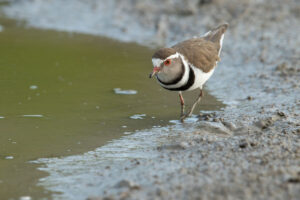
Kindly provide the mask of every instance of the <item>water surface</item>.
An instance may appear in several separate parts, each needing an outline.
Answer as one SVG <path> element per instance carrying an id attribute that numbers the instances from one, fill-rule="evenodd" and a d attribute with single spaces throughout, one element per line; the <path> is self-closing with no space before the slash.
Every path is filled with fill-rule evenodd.
<path id="1" fill-rule="evenodd" d="M 87 152 L 105 144 L 113 139 L 119 138 L 134 131 L 168 124 L 170 119 L 177 119 L 180 112 L 178 94 L 161 89 L 155 81 L 148 79 L 148 75 L 152 68 L 150 60 L 153 50 L 130 43 L 121 43 L 110 39 L 87 35 L 34 29 L 4 18 L 0 18 L 2 29 L 0 33 L 0 89 L 1 93 L 0 106 L 0 199 L 15 198 L 22 196 L 30 196 L 34 198 L 50 197 L 48 190 L 36 184 L 40 177 L 47 176 L 35 168 L 39 166 L 28 162 L 40 158 L 59 157 Z M 200 106 L 200 110 L 213 110 L 218 109 L 223 105 L 207 93 Z M 135 90 L 136 94 L 117 94 L 115 88 L 123 90 Z M 141 116 L 139 119 L 133 116 Z"/>

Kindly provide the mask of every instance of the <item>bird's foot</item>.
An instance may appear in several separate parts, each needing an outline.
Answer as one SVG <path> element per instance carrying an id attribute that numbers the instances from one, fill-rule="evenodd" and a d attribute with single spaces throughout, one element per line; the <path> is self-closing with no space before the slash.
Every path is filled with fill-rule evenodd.
<path id="1" fill-rule="evenodd" d="M 186 115 L 185 114 L 181 114 L 180 119 L 180 120 L 183 124 L 185 117 L 186 119 Z"/>
<path id="2" fill-rule="evenodd" d="M 183 123 L 185 119 L 191 116 L 191 112 L 187 112 L 186 114 L 182 113 L 180 117 L 180 121 Z"/>

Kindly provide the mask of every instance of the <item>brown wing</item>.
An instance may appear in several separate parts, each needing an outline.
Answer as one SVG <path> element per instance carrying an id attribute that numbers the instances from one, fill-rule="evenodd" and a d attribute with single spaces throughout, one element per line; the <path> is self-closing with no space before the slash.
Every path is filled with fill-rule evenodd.
<path id="1" fill-rule="evenodd" d="M 203 38 L 197 38 L 193 39 L 190 39 L 182 42 L 172 47 L 174 49 L 185 56 L 191 64 L 200 69 L 204 72 L 208 72 L 215 67 L 216 63 L 219 59 L 218 52 L 219 47 L 220 49 L 220 45 L 211 41 L 206 40 Z"/>

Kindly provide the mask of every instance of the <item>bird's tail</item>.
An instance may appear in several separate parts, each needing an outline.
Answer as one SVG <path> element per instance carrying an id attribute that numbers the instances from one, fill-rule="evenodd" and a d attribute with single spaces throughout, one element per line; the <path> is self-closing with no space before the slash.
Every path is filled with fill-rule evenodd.
<path id="1" fill-rule="evenodd" d="M 205 34 L 203 36 L 204 39 L 211 41 L 215 43 L 221 43 L 222 38 L 229 25 L 227 23 L 223 23 L 225 24 L 220 25 L 217 27 L 209 31 Z"/>
<path id="2" fill-rule="evenodd" d="M 223 23 L 225 24 L 220 25 L 217 27 L 211 30 L 205 34 L 204 34 L 203 38 L 206 40 L 212 41 L 212 42 L 217 44 L 218 46 L 218 54 L 220 57 L 220 54 L 222 47 L 224 37 L 224 33 L 225 33 L 229 25 L 227 23 Z"/>

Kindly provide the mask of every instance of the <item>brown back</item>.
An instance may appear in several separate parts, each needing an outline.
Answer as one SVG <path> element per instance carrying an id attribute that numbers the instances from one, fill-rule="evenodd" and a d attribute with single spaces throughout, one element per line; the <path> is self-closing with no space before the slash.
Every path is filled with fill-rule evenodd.
<path id="1" fill-rule="evenodd" d="M 207 73 L 215 67 L 217 61 L 219 61 L 219 57 L 218 55 L 220 47 L 220 41 L 221 37 L 224 33 L 226 30 L 228 26 L 228 24 L 223 24 L 212 30 L 205 36 L 201 38 L 196 38 L 187 40 L 177 44 L 172 47 L 173 49 L 182 54 L 187 58 L 189 63 L 202 70 L 202 71 Z"/>
<path id="2" fill-rule="evenodd" d="M 187 59 L 189 63 L 200 69 L 204 72 L 208 72 L 212 69 L 213 69 L 216 63 L 219 59 L 218 53 L 219 45 L 216 44 L 210 41 L 205 40 L 202 38 L 194 38 L 196 39 L 192 39 L 184 41 L 172 47 L 173 48 L 178 52 L 185 56 Z"/>

